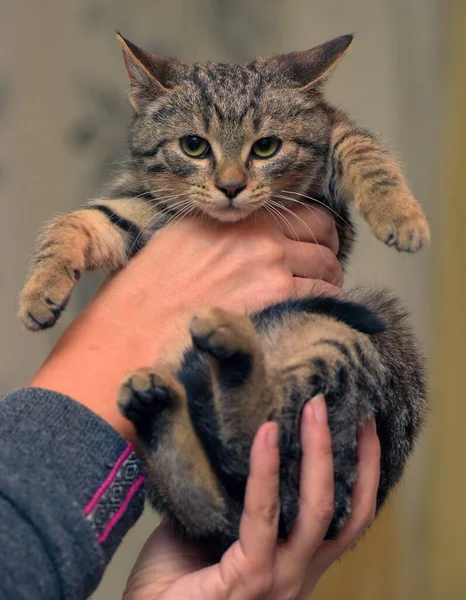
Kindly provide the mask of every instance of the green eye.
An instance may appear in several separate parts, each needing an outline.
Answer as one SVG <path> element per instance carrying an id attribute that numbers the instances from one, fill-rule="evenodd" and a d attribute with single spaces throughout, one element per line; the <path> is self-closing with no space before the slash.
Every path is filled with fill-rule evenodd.
<path id="1" fill-rule="evenodd" d="M 193 135 L 188 135 L 180 139 L 180 146 L 184 153 L 189 156 L 195 158 L 203 158 L 207 156 L 210 152 L 210 146 L 208 142 L 203 138 Z"/>
<path id="2" fill-rule="evenodd" d="M 251 153 L 254 157 L 263 159 L 270 158 L 276 154 L 279 150 L 281 146 L 281 142 L 279 139 L 272 137 L 266 137 L 256 141 L 252 146 Z"/>

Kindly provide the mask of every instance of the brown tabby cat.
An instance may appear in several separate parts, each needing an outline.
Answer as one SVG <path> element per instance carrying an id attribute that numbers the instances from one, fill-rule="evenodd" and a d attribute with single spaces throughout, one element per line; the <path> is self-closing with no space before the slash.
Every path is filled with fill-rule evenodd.
<path id="1" fill-rule="evenodd" d="M 348 215 L 351 201 L 367 220 L 378 238 L 402 251 L 415 252 L 429 239 L 428 224 L 396 161 L 370 132 L 353 124 L 344 113 L 329 105 L 323 97 L 322 86 L 353 40 L 347 34 L 308 51 L 258 59 L 246 65 L 187 64 L 148 53 L 119 36 L 131 84 L 131 101 L 135 111 L 131 129 L 128 166 L 108 195 L 71 214 L 57 217 L 44 229 L 21 300 L 19 315 L 27 329 L 38 330 L 52 326 L 61 314 L 79 277 L 88 270 L 118 270 L 174 215 L 201 213 L 222 221 L 238 221 L 259 210 L 287 209 L 295 203 L 322 202 L 335 213 L 339 226 L 341 261 L 347 257 L 355 234 Z M 327 536 L 335 536 L 349 515 L 351 491 L 356 477 L 356 443 L 358 427 L 374 413 L 382 450 L 378 508 L 401 475 L 425 414 L 424 365 L 399 303 L 386 291 L 355 291 L 336 297 L 312 297 L 280 303 L 252 316 L 241 316 L 213 308 L 194 316 L 190 325 L 193 344 L 180 364 L 164 371 L 143 368 L 130 375 L 121 387 L 119 401 L 122 413 L 134 422 L 145 452 L 149 496 L 156 508 L 165 511 L 188 537 L 209 541 L 220 553 L 237 538 L 252 439 L 259 425 L 269 418 L 281 424 L 281 505 L 280 536 L 286 536 L 297 513 L 300 456 L 299 421 L 304 402 L 318 393 L 325 393 L 333 444 L 335 476 L 335 515 Z"/>

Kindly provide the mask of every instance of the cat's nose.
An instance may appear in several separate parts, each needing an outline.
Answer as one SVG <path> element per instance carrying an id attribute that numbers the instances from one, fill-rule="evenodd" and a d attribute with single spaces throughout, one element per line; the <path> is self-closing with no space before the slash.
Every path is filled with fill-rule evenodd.
<path id="1" fill-rule="evenodd" d="M 246 184 L 242 182 L 229 182 L 227 183 L 218 184 L 216 187 L 223 192 L 228 199 L 234 199 L 240 192 L 246 188 Z"/>

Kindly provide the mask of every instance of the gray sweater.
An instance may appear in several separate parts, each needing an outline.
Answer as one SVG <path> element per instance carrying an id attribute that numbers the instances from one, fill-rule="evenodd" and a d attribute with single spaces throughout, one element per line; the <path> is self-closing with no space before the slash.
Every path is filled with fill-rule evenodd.
<path id="1" fill-rule="evenodd" d="M 142 513 L 144 501 L 144 480 L 139 462 L 130 445 L 104 421 L 80 404 L 60 394 L 36 388 L 29 388 L 12 393 L 0 401 L 0 600 L 31 600 L 86 599 L 96 588 L 110 559 L 126 533 Z"/>

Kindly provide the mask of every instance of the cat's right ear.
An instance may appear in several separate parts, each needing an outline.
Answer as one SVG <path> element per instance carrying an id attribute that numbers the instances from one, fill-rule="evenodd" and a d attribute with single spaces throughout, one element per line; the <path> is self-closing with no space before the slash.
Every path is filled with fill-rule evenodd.
<path id="1" fill-rule="evenodd" d="M 146 103 L 157 98 L 165 94 L 169 91 L 169 77 L 171 68 L 174 60 L 158 56 L 148 52 L 140 48 L 125 38 L 117 31 L 116 36 L 122 47 L 123 55 L 126 68 L 130 82 L 130 101 L 136 112 Z"/>
<path id="2" fill-rule="evenodd" d="M 326 42 L 307 51 L 298 52 L 294 52 L 276 57 L 282 64 L 285 64 L 288 71 L 292 77 L 302 89 L 318 89 L 326 82 L 333 70 L 347 52 L 353 40 L 353 34 L 346 34 L 338 37 Z"/>

